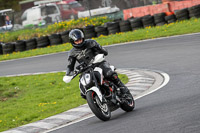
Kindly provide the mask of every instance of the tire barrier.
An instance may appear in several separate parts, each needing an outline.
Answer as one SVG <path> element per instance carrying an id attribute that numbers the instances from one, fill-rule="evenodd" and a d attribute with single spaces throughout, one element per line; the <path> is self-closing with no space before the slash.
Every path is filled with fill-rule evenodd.
<path id="1" fill-rule="evenodd" d="M 177 19 L 175 15 L 168 15 L 170 16 L 165 16 L 165 19 L 168 24 L 173 23 L 177 21 Z"/>
<path id="2" fill-rule="evenodd" d="M 192 18 L 200 18 L 200 5 L 198 5 L 188 8 L 189 13 L 189 17 Z"/>
<path id="3" fill-rule="evenodd" d="M 136 30 L 142 28 L 143 28 L 142 18 L 131 18 L 133 19 L 129 19 L 131 26 L 132 30 Z"/>
<path id="4" fill-rule="evenodd" d="M 95 28 L 95 32 L 97 33 L 97 37 L 99 37 L 101 35 L 108 35 L 108 32 L 107 27 L 102 26 L 98 26 L 96 27 Z"/>
<path id="5" fill-rule="evenodd" d="M 62 39 L 60 34 L 52 34 L 49 36 L 48 37 L 51 47 L 53 45 L 57 45 L 62 44 Z"/>
<path id="6" fill-rule="evenodd" d="M 196 5 L 191 7 L 182 9 L 181 10 L 177 10 L 173 13 L 174 12 L 160 13 L 154 14 L 153 16 L 149 15 L 148 15 L 141 17 L 133 18 L 133 17 L 129 19 L 124 21 L 125 20 L 117 19 L 113 21 L 115 22 L 109 22 L 104 24 L 104 26 L 98 26 L 96 27 L 92 25 L 82 28 L 84 29 L 79 29 L 81 30 L 85 33 L 85 37 L 86 39 L 94 37 L 98 37 L 101 35 L 105 35 L 115 34 L 121 32 L 125 32 L 151 26 L 158 26 L 166 24 L 174 23 L 174 22 L 191 18 L 200 18 L 200 5 Z M 48 36 L 43 36 L 39 38 L 34 38 L 27 40 L 24 41 L 22 40 L 14 42 L 10 42 L 5 44 L 0 42 L 0 54 L 9 54 L 15 51 L 22 51 L 29 50 L 37 48 L 41 48 L 46 47 L 50 45 L 58 45 L 60 44 L 69 42 L 69 38 L 68 38 L 70 30 L 68 30 L 61 33 L 52 34 Z"/>
<path id="7" fill-rule="evenodd" d="M 16 42 L 15 45 L 15 52 L 21 52 L 26 50 L 26 42 L 24 40 L 20 40 Z"/>
<path id="8" fill-rule="evenodd" d="M 110 23 L 106 23 L 105 26 L 107 26 L 109 36 L 111 34 L 115 34 L 120 32 L 119 22 L 108 22 Z"/>
<path id="9" fill-rule="evenodd" d="M 120 30 L 121 32 L 125 32 L 130 31 L 132 30 L 131 25 L 129 20 L 124 20 L 126 21 L 121 21 L 119 22 Z"/>
<path id="10" fill-rule="evenodd" d="M 136 7 L 123 10 L 123 14 L 124 20 L 126 20 L 130 18 L 131 17 L 141 17 L 149 14 L 152 15 L 163 12 L 174 12 L 175 10 L 179 10 L 185 8 L 189 8 L 196 5 L 200 4 L 200 0 L 175 0 L 173 1 L 160 4 L 144 6 L 140 7 Z M 139 0 L 141 1 L 143 0 Z"/>
<path id="11" fill-rule="evenodd" d="M 15 42 L 9 42 L 11 43 L 2 44 L 2 48 L 3 54 L 9 54 L 13 52 L 14 52 L 15 46 Z"/>
<path id="12" fill-rule="evenodd" d="M 60 32 L 61 38 L 63 43 L 68 43 L 69 41 L 69 30 L 68 30 L 66 31 L 65 31 L 61 33 Z"/>
<path id="13" fill-rule="evenodd" d="M 176 10 L 175 13 L 177 20 L 182 21 L 180 20 L 185 20 L 189 19 L 189 15 L 188 8 L 184 8 L 186 9 Z"/>
<path id="14" fill-rule="evenodd" d="M 86 40 L 87 39 L 91 38 L 96 37 L 95 27 L 92 25 L 88 26 L 87 26 L 83 28 L 83 31 L 85 35 Z"/>
<path id="15" fill-rule="evenodd" d="M 2 48 L 2 43 L 0 43 L 0 55 L 4 54 L 3 53 Z"/>
<path id="16" fill-rule="evenodd" d="M 162 26 L 162 25 L 166 24 L 165 18 L 166 14 L 164 13 L 157 13 L 159 14 L 155 14 L 154 17 L 154 22 L 156 26 Z"/>
<path id="17" fill-rule="evenodd" d="M 144 28 L 147 27 L 151 27 L 155 26 L 154 19 L 154 17 L 150 15 L 145 15 L 147 16 L 142 17 L 142 21 Z"/>
<path id="18" fill-rule="evenodd" d="M 26 50 L 31 50 L 37 48 L 37 43 L 35 38 L 31 39 L 25 41 L 26 45 Z"/>
<path id="19" fill-rule="evenodd" d="M 50 45 L 50 43 L 48 37 L 49 36 L 44 36 L 36 39 L 37 43 L 37 48 L 41 48 L 46 47 L 49 45 Z"/>

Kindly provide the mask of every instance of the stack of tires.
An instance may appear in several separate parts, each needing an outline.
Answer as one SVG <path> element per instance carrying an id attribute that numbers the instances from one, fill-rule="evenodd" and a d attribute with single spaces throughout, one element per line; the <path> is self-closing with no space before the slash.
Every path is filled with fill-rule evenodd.
<path id="1" fill-rule="evenodd" d="M 16 42 L 15 45 L 15 51 L 17 52 L 21 52 L 26 50 L 26 42 L 24 40 L 20 40 Z"/>
<path id="2" fill-rule="evenodd" d="M 119 22 L 120 30 L 121 32 L 125 32 L 130 31 L 132 30 L 131 25 L 129 21 L 130 20 L 124 20 L 126 21 L 121 21 Z"/>
<path id="3" fill-rule="evenodd" d="M 200 5 L 198 5 L 188 8 L 189 13 L 189 17 L 192 18 L 200 18 Z"/>
<path id="4" fill-rule="evenodd" d="M 154 19 L 154 17 L 150 15 L 147 15 L 142 17 L 142 21 L 144 28 L 147 27 L 151 27 L 155 26 Z"/>
<path id="5" fill-rule="evenodd" d="M 46 47 L 49 45 L 50 45 L 49 39 L 48 36 L 44 36 L 36 39 L 37 43 L 37 48 L 41 48 Z"/>
<path id="6" fill-rule="evenodd" d="M 174 15 L 165 16 L 165 19 L 168 24 L 176 22 L 177 19 L 175 15 L 173 14 Z"/>
<path id="7" fill-rule="evenodd" d="M 50 45 L 57 45 L 62 44 L 62 42 L 61 35 L 59 34 L 50 34 L 52 35 L 48 36 L 50 43 Z"/>
<path id="8" fill-rule="evenodd" d="M 101 35 L 108 35 L 108 31 L 106 27 L 102 26 L 98 26 L 96 27 L 95 28 L 95 32 L 97 33 L 97 37 L 99 37 Z"/>
<path id="9" fill-rule="evenodd" d="M 154 22 L 156 26 L 162 26 L 162 25 L 166 24 L 165 18 L 166 14 L 164 13 L 157 13 L 159 14 L 155 14 L 154 17 Z"/>
<path id="10" fill-rule="evenodd" d="M 9 42 L 11 43 L 2 44 L 2 48 L 3 54 L 9 54 L 13 52 L 14 52 L 15 46 L 15 42 Z"/>
<path id="11" fill-rule="evenodd" d="M 110 22 L 105 24 L 107 27 L 109 36 L 111 34 L 115 34 L 120 32 L 119 22 Z"/>
<path id="12" fill-rule="evenodd" d="M 96 37 L 95 27 L 92 25 L 88 26 L 87 26 L 83 28 L 83 31 L 85 35 L 86 40 L 87 39 L 91 38 Z"/>
<path id="13" fill-rule="evenodd" d="M 182 20 L 186 20 L 190 18 L 200 18 L 200 5 L 195 5 L 195 6 L 178 10 L 175 11 L 173 15 L 166 16 L 166 15 L 167 14 L 163 13 L 154 14 L 154 16 L 148 15 L 138 18 L 133 18 L 133 17 L 128 20 L 123 20 L 122 22 L 119 18 L 119 20 L 114 20 L 114 22 L 109 22 L 104 24 L 106 25 L 102 26 L 98 26 L 96 27 L 92 25 L 85 27 L 81 29 L 84 33 L 86 39 L 92 38 L 94 37 L 98 37 L 101 35 L 106 35 L 115 34 L 121 32 L 125 32 L 138 29 L 147 27 L 160 26 L 165 24 L 168 23 L 168 24 L 176 22 L 177 20 L 181 21 Z M 58 45 L 64 43 L 68 43 L 69 41 L 69 34 L 70 30 L 68 30 L 61 33 L 52 34 L 49 36 L 43 36 L 39 38 L 35 38 L 27 40 L 26 41 L 22 40 L 16 42 L 12 42 L 4 44 L 5 43 L 0 43 L 0 54 L 9 54 L 15 51 L 17 52 L 20 51 L 31 50 L 31 49 L 47 47 L 49 45 Z"/>
<path id="14" fill-rule="evenodd" d="M 2 43 L 0 43 L 0 55 L 4 54 L 3 53 L 2 48 Z"/>
<path id="15" fill-rule="evenodd" d="M 180 20 L 185 20 L 189 19 L 189 13 L 187 8 L 183 8 L 185 9 L 177 10 L 175 11 L 175 15 L 177 19 L 177 20 L 182 21 Z"/>
<path id="16" fill-rule="evenodd" d="M 62 42 L 64 43 L 68 43 L 69 41 L 69 30 L 68 30 L 66 31 L 65 31 L 60 34 L 61 36 Z"/>
<path id="17" fill-rule="evenodd" d="M 26 41 L 26 50 L 31 50 L 37 48 L 37 43 L 35 38 L 27 40 Z"/>
<path id="18" fill-rule="evenodd" d="M 134 18 L 129 20 L 131 25 L 132 30 L 136 30 L 142 28 L 143 28 L 143 26 L 142 19 L 140 18 Z"/>

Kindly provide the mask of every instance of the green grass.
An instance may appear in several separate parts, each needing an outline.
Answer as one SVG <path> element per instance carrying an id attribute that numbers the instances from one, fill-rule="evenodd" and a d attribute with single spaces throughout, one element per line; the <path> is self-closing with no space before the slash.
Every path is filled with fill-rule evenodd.
<path id="1" fill-rule="evenodd" d="M 42 28 L 36 28 L 23 29 L 18 31 L 14 31 L 10 32 L 0 33 L 0 42 L 13 42 L 19 40 L 27 40 L 35 37 L 39 37 L 43 36 L 50 35 L 53 33 L 63 32 L 64 31 L 76 28 L 82 28 L 88 25 L 92 25 L 96 26 L 103 25 L 104 23 L 112 21 L 112 20 L 106 17 L 97 17 L 91 18 L 85 17 L 87 18 L 82 18 L 75 20 L 73 20 L 65 21 L 53 24 L 47 26 Z"/>
<path id="2" fill-rule="evenodd" d="M 0 80 L 0 132 L 29 123 L 39 120 L 43 119 L 50 116 L 66 111 L 70 109 L 86 103 L 86 100 L 82 99 L 80 95 L 80 91 L 78 87 L 78 81 L 79 77 L 77 77 L 68 84 L 64 83 L 62 79 L 65 74 L 63 71 L 58 73 L 53 73 L 37 75 L 24 76 L 14 77 L 1 77 Z M 119 75 L 123 82 L 126 83 L 128 82 L 128 78 L 124 75 Z"/>
<path id="3" fill-rule="evenodd" d="M 97 42 L 101 44 L 102 46 L 107 45 L 118 43 L 129 42 L 140 40 L 148 39 L 152 39 L 160 37 L 164 37 L 169 36 L 178 35 L 190 33 L 195 33 L 200 32 L 200 19 L 192 19 L 188 20 L 174 23 L 168 25 L 153 27 L 148 27 L 143 29 L 139 29 L 139 30 L 122 33 L 114 34 L 116 35 L 103 36 L 96 38 L 94 38 Z M 47 54 L 60 52 L 69 50 L 73 47 L 68 43 L 66 44 L 65 44 L 38 49 L 23 52 L 19 52 L 5 55 L 0 55 L 0 61 L 5 60 L 15 59 L 33 56 Z"/>

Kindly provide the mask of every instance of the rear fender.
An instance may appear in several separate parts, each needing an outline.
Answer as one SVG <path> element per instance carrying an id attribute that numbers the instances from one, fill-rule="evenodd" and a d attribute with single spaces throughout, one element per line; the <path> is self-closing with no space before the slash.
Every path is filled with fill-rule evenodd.
<path id="1" fill-rule="evenodd" d="M 102 103 L 103 99 L 102 101 L 103 97 L 102 94 L 99 89 L 100 88 L 98 88 L 95 86 L 93 86 L 93 87 L 87 90 L 86 93 L 89 91 L 94 91 L 96 93 Z"/>

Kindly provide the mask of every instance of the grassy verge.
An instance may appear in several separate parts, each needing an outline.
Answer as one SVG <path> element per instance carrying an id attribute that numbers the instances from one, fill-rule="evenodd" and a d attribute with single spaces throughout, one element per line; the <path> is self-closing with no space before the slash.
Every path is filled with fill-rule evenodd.
<path id="1" fill-rule="evenodd" d="M 191 19 L 189 20 L 183 21 L 170 24 L 162 26 L 150 27 L 144 28 L 146 29 L 141 29 L 124 33 L 120 33 L 113 35 L 105 36 L 101 36 L 97 38 L 94 38 L 97 42 L 101 44 L 102 46 L 107 45 L 118 43 L 135 41 L 140 40 L 148 39 L 152 39 L 160 37 L 164 37 L 168 36 L 179 35 L 183 34 L 200 32 L 200 19 Z M 66 44 L 58 45 L 40 49 L 37 49 L 29 51 L 21 52 L 10 54 L 4 55 L 0 55 L 0 61 L 5 60 L 21 58 L 39 55 L 53 53 L 65 51 L 69 50 L 73 47 L 68 43 Z"/>
<path id="2" fill-rule="evenodd" d="M 78 86 L 78 77 L 73 80 L 68 84 L 65 84 L 62 80 L 64 73 L 60 72 L 61 73 L 55 73 L 36 75 L 25 76 L 13 77 L 1 77 L 0 80 L 0 132 L 29 123 L 46 118 L 47 117 L 57 114 L 78 106 L 86 103 L 86 101 L 80 97 L 80 92 Z M 128 82 L 128 78 L 124 75 L 119 75 L 123 82 L 126 83 Z"/>
<path id="3" fill-rule="evenodd" d="M 97 17 L 91 18 L 85 17 L 87 18 L 82 18 L 75 20 L 65 21 L 49 25 L 46 27 L 41 28 L 25 29 L 17 31 L 7 32 L 0 34 L 0 42 L 13 42 L 19 40 L 27 40 L 35 37 L 39 37 L 43 36 L 50 35 L 53 33 L 61 32 L 72 29 L 77 28 L 82 28 L 88 25 L 92 25 L 96 26 L 103 25 L 104 23 L 112 21 L 112 20 L 106 17 Z"/>

